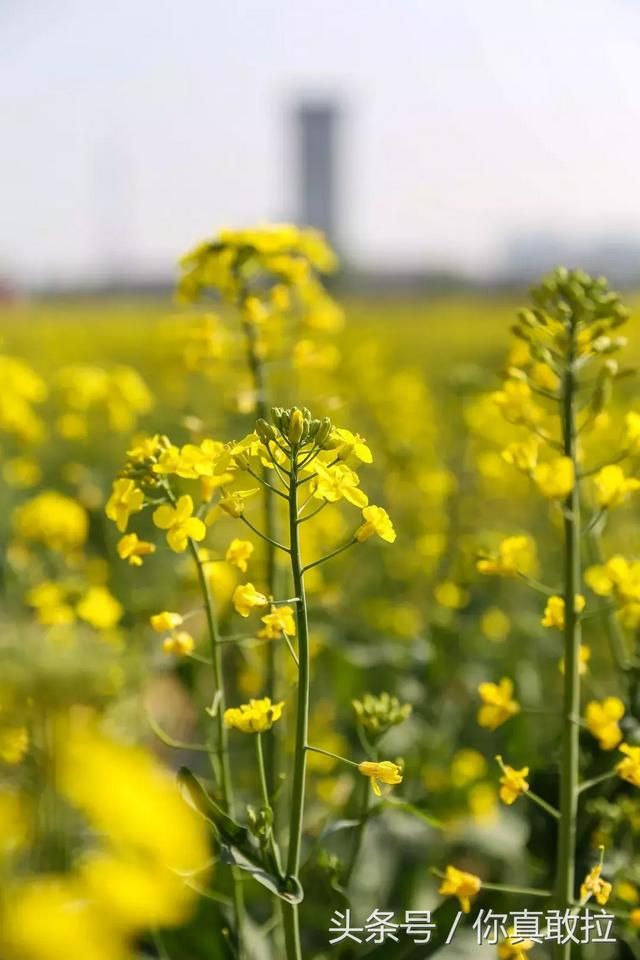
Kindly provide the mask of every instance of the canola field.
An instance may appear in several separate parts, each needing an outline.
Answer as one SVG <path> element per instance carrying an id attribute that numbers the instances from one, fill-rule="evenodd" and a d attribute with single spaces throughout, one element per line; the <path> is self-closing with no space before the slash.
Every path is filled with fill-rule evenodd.
<path id="1" fill-rule="evenodd" d="M 532 293 L 410 300 L 341 299 L 330 290 L 334 256 L 319 235 L 286 226 L 226 232 L 196 248 L 180 265 L 175 302 L 62 302 L 17 304 L 0 310 L 0 479 L 2 551 L 0 661 L 0 956 L 5 960 L 168 960 L 346 958 L 418 960 L 429 956 L 523 958 L 640 957 L 640 868 L 635 853 L 640 825 L 640 662 L 635 641 L 640 624 L 640 407 L 634 366 L 640 358 L 639 321 L 633 298 L 619 298 L 602 280 L 559 269 Z"/>

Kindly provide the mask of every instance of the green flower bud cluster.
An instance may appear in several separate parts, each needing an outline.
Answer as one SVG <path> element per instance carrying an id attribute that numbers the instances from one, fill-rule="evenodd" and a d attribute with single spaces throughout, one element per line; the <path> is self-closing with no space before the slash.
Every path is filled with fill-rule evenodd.
<path id="1" fill-rule="evenodd" d="M 375 736 L 380 736 L 393 726 L 399 725 L 405 721 L 413 711 L 410 704 L 401 704 L 398 698 L 385 692 L 376 696 L 369 693 L 365 694 L 362 700 L 353 700 L 352 705 L 356 714 L 357 722 L 363 727 L 366 732 Z"/>
<path id="2" fill-rule="evenodd" d="M 274 407 L 271 413 L 273 425 L 262 419 L 256 422 L 256 431 L 263 442 L 267 443 L 276 439 L 278 434 L 291 446 L 302 446 L 311 442 L 316 446 L 322 448 L 327 444 L 333 428 L 330 418 L 326 417 L 322 419 L 313 418 L 308 408 L 301 408 L 295 407 L 287 409 Z"/>

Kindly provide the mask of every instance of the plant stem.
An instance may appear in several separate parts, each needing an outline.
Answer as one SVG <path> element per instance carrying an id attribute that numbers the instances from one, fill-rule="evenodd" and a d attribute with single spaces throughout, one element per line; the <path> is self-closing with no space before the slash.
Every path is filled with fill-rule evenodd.
<path id="1" fill-rule="evenodd" d="M 576 477 L 574 485 L 564 504 L 564 674 L 561 769 L 560 774 L 560 814 L 556 884 L 556 896 L 560 910 L 569 909 L 573 901 L 575 885 L 575 853 L 579 764 L 579 726 L 575 721 L 580 715 L 580 656 L 581 624 L 575 609 L 575 595 L 581 592 L 581 554 L 580 495 L 576 449 L 576 417 L 575 406 L 576 384 L 575 366 L 576 352 L 576 321 L 574 316 L 571 323 L 566 369 L 563 380 L 562 409 L 561 413 L 564 455 L 572 460 Z M 557 944 L 554 955 L 557 960 L 571 960 L 571 944 Z"/>
<path id="2" fill-rule="evenodd" d="M 264 758 L 262 734 L 258 733 L 255 738 L 256 742 L 256 748 L 263 806 L 272 810 L 269 794 L 269 789 L 267 781 Z M 269 832 L 269 843 L 274 862 L 279 872 L 281 872 L 280 858 L 279 849 L 275 837 L 273 825 Z"/>
<path id="3" fill-rule="evenodd" d="M 229 763 L 227 731 L 224 724 L 224 714 L 226 702 L 223 678 L 222 665 L 218 626 L 213 597 L 195 541 L 189 538 L 189 548 L 196 567 L 198 579 L 204 602 L 211 652 L 211 664 L 217 702 L 214 720 L 216 732 L 215 755 L 217 759 L 217 771 L 222 801 L 225 811 L 233 817 L 233 796 Z M 233 898 L 239 956 L 243 956 L 242 943 L 242 932 L 244 925 L 244 898 L 241 877 L 237 869 L 232 869 Z"/>
<path id="4" fill-rule="evenodd" d="M 359 822 L 356 828 L 354 840 L 350 856 L 342 877 L 342 883 L 345 888 L 348 888 L 354 870 L 361 850 L 372 794 L 369 781 L 365 778 L 361 786 L 361 792 L 360 807 L 358 816 Z"/>
<path id="5" fill-rule="evenodd" d="M 304 574 L 300 551 L 298 516 L 297 445 L 293 444 L 291 454 L 291 480 L 289 492 L 289 513 L 290 557 L 294 594 L 298 599 L 296 605 L 296 619 L 298 642 L 298 685 L 293 775 L 291 795 L 289 842 L 286 871 L 289 876 L 297 877 L 299 870 L 303 823 L 310 686 L 308 619 L 304 582 Z M 283 903 L 283 914 L 286 954 L 287 960 L 301 960 L 301 951 L 298 908 L 296 904 Z"/>

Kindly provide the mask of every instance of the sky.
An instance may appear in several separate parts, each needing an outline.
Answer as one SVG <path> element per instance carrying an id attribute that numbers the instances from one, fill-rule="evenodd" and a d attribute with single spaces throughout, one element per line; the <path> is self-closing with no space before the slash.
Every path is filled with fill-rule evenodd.
<path id="1" fill-rule="evenodd" d="M 292 106 L 300 97 L 335 98 L 341 105 L 339 172 L 339 242 L 344 253 L 355 263 L 454 267 L 479 275 L 500 265 L 511 237 L 545 232 L 575 238 L 640 233 L 640 4 L 631 0 L 288 0 L 0 0 L 0 270 L 30 281 L 74 280 L 109 268 L 140 272 L 170 272 L 179 253 L 220 227 L 296 216 Z"/>

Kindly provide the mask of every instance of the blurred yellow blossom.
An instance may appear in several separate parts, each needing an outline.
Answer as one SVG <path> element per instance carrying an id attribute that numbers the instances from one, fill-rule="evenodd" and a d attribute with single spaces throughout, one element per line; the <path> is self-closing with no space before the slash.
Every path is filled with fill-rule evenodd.
<path id="1" fill-rule="evenodd" d="M 615 769 L 618 776 L 635 786 L 640 787 L 640 746 L 632 746 L 622 742 L 618 749 L 626 756 L 617 764 Z"/>
<path id="2" fill-rule="evenodd" d="M 70 552 L 82 546 L 86 539 L 88 531 L 88 518 L 85 509 L 74 500 L 54 491 L 46 490 L 22 504 L 14 511 L 13 522 L 17 534 L 24 539 L 42 543 L 53 551 Z"/>
<path id="3" fill-rule="evenodd" d="M 265 595 L 257 591 L 251 582 L 238 585 L 233 594 L 233 603 L 236 610 L 242 617 L 249 617 L 253 609 L 263 607 L 268 604 L 268 600 Z"/>
<path id="4" fill-rule="evenodd" d="M 518 535 L 503 539 L 499 545 L 497 553 L 487 557 L 480 558 L 477 562 L 477 570 L 485 575 L 514 576 L 520 574 L 527 575 L 533 572 L 536 566 L 536 548 L 535 543 L 529 535 Z"/>
<path id="5" fill-rule="evenodd" d="M 618 723 L 624 715 L 625 711 L 624 703 L 618 697 L 608 697 L 600 701 L 590 701 L 585 707 L 585 722 L 589 731 L 599 742 L 601 749 L 606 750 L 612 750 L 623 740 L 623 735 Z"/>
<path id="6" fill-rule="evenodd" d="M 136 487 L 134 480 L 127 478 L 118 478 L 113 482 L 112 493 L 105 507 L 105 512 L 108 518 L 115 522 L 118 530 L 122 533 L 126 531 L 131 514 L 141 511 L 144 503 L 144 493 Z"/>
<path id="7" fill-rule="evenodd" d="M 123 607 L 109 591 L 105 586 L 92 586 L 76 606 L 77 615 L 98 630 L 108 630 L 115 626 L 121 618 L 124 612 Z"/>
<path id="8" fill-rule="evenodd" d="M 560 456 L 548 462 L 538 464 L 533 471 L 533 478 L 541 494 L 546 498 L 552 500 L 560 500 L 566 498 L 573 489 L 575 484 L 575 471 L 573 463 L 570 457 Z"/>
<path id="9" fill-rule="evenodd" d="M 640 489 L 640 480 L 626 477 L 622 468 L 614 464 L 603 467 L 594 477 L 595 499 L 598 506 L 609 508 L 621 505 L 627 498 L 629 494 Z"/>
<path id="10" fill-rule="evenodd" d="M 454 866 L 448 864 L 439 892 L 445 896 L 457 896 L 463 913 L 469 914 L 471 906 L 471 898 L 479 893 L 482 885 L 480 878 L 475 875 L 460 870 Z"/>
<path id="11" fill-rule="evenodd" d="M 502 776 L 500 779 L 500 798 L 507 805 L 512 805 L 521 795 L 529 790 L 529 784 L 526 779 L 529 774 L 529 767 L 526 766 L 520 769 L 516 769 L 507 764 L 503 763 L 502 757 L 498 756 L 496 758 L 502 770 Z"/>
<path id="12" fill-rule="evenodd" d="M 482 702 L 477 715 L 477 721 L 479 725 L 488 729 L 494 730 L 520 711 L 520 704 L 513 698 L 514 686 L 512 680 L 508 678 L 502 678 L 498 684 L 491 682 L 484 682 L 479 685 L 478 689 Z"/>
<path id="13" fill-rule="evenodd" d="M 602 869 L 602 865 L 599 864 L 593 867 L 582 883 L 580 889 L 580 897 L 582 901 L 587 901 L 591 896 L 595 896 L 597 902 L 600 906 L 604 906 L 608 902 L 612 889 L 612 885 L 601 877 Z"/>
<path id="14" fill-rule="evenodd" d="M 124 560 L 128 560 L 129 564 L 133 566 L 141 566 L 143 563 L 143 558 L 148 555 L 153 554 L 156 550 L 155 544 L 140 539 L 136 533 L 125 534 L 118 542 L 117 549 L 119 557 Z"/>
<path id="15" fill-rule="evenodd" d="M 254 551 L 254 545 L 250 541 L 234 538 L 231 542 L 226 552 L 225 557 L 226 561 L 237 567 L 241 572 L 246 573 L 248 566 L 248 561 L 251 557 Z"/>
<path id="16" fill-rule="evenodd" d="M 550 628 L 563 629 L 565 624 L 564 614 L 565 606 L 564 598 L 554 595 L 548 599 L 541 622 L 543 626 Z M 584 609 L 586 602 L 584 595 L 576 594 L 574 600 L 574 608 L 576 613 L 581 613 Z"/>
<path id="17" fill-rule="evenodd" d="M 362 513 L 365 522 L 357 529 L 354 536 L 357 541 L 363 542 L 375 534 L 387 542 L 391 543 L 395 542 L 396 534 L 390 517 L 385 509 L 375 505 L 364 507 Z"/>

